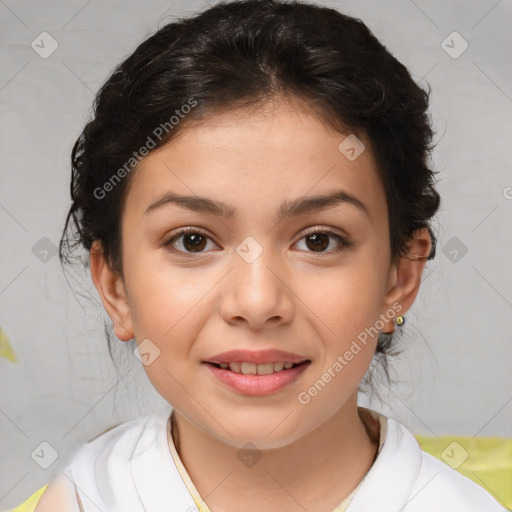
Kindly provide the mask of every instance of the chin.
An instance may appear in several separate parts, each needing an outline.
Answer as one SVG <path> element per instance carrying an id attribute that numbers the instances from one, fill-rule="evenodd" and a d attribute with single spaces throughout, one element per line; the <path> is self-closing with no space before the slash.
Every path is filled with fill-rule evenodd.
<path id="1" fill-rule="evenodd" d="M 304 422 L 301 423 L 302 428 L 298 429 L 297 418 L 292 414 L 275 415 L 275 411 L 272 415 L 263 414 L 261 412 L 251 415 L 245 415 L 246 417 L 238 421 L 234 418 L 227 427 L 227 432 L 219 426 L 213 435 L 223 442 L 239 449 L 248 449 L 247 444 L 250 443 L 258 449 L 263 450 L 282 448 L 288 446 L 307 434 L 304 430 Z M 212 435 L 210 425 L 209 434 Z"/>

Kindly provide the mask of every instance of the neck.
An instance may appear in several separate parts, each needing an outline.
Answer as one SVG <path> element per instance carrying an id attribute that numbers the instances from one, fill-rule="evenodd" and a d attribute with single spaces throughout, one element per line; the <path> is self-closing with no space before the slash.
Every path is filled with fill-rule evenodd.
<path id="1" fill-rule="evenodd" d="M 183 464 L 199 493 L 212 512 L 221 512 L 241 509 L 247 512 L 258 511 L 307 510 L 311 512 L 323 512 L 333 510 L 360 482 L 371 466 L 376 455 L 378 445 L 379 427 L 363 410 L 358 408 L 356 394 L 325 423 L 296 442 L 281 448 L 263 451 L 256 464 L 244 466 L 237 457 L 239 449 L 210 436 L 198 429 L 177 411 L 173 412 L 172 440 Z"/>

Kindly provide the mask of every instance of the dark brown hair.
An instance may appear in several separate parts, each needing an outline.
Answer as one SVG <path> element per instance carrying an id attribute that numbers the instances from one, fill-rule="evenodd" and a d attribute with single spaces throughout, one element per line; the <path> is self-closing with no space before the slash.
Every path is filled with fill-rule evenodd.
<path id="1" fill-rule="evenodd" d="M 63 264 L 69 262 L 74 248 L 79 245 L 89 251 L 94 240 L 99 240 L 112 268 L 122 273 L 122 261 L 120 233 L 122 207 L 134 165 L 133 156 L 152 139 L 159 148 L 186 127 L 188 122 L 226 110 L 256 104 L 281 94 L 302 100 L 312 107 L 323 122 L 343 133 L 364 134 L 370 142 L 385 189 L 389 214 L 391 255 L 394 260 L 405 254 L 407 241 L 417 228 L 428 227 L 432 237 L 432 249 L 429 259 L 434 257 L 436 241 L 429 222 L 439 208 L 440 198 L 434 187 L 434 172 L 428 165 L 433 133 L 427 111 L 429 94 L 415 83 L 407 70 L 373 35 L 363 22 L 326 7 L 294 1 L 268 0 L 247 0 L 220 3 L 196 15 L 169 23 L 139 45 L 133 53 L 116 68 L 95 97 L 93 114 L 72 149 L 71 203 L 60 245 L 60 257 Z M 376 352 L 384 355 L 391 346 L 392 336 L 381 335 Z M 179 118 L 179 124 L 169 121 L 173 115 Z"/>

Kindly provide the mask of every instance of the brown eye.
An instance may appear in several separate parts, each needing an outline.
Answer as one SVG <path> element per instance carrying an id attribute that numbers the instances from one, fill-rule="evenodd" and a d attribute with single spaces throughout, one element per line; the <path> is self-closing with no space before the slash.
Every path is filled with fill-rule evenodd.
<path id="1" fill-rule="evenodd" d="M 329 245 L 329 236 L 324 233 L 313 233 L 306 236 L 306 245 L 311 249 L 316 252 L 320 252 L 325 250 Z"/>
<path id="2" fill-rule="evenodd" d="M 201 234 L 186 234 L 183 238 L 183 246 L 188 250 L 192 252 L 196 252 L 200 251 L 205 247 L 206 243 L 206 238 Z"/>
<path id="3" fill-rule="evenodd" d="M 324 229 L 318 229 L 306 233 L 298 243 L 305 241 L 306 252 L 312 252 L 320 254 L 331 254 L 339 252 L 349 247 L 351 243 L 343 237 L 333 231 Z M 328 249 L 329 246 L 332 240 L 337 240 L 338 244 L 334 248 Z"/>
<path id="4" fill-rule="evenodd" d="M 204 250 L 209 240 L 211 240 L 210 237 L 198 230 L 191 228 L 184 228 L 176 233 L 167 241 L 162 244 L 166 247 L 170 247 L 175 251 L 183 254 L 200 253 L 205 252 Z"/>

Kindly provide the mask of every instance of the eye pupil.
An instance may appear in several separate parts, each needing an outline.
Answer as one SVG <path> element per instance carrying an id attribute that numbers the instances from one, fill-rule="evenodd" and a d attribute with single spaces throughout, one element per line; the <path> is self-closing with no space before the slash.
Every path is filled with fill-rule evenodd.
<path id="1" fill-rule="evenodd" d="M 184 245 L 188 250 L 191 246 L 193 252 L 196 252 L 202 250 L 206 244 L 206 240 L 204 236 L 200 234 L 185 234 L 183 241 Z M 190 247 L 187 247 L 187 242 L 190 241 Z"/>
<path id="2" fill-rule="evenodd" d="M 344 248 L 350 245 L 339 236 L 330 231 L 326 231 L 318 231 L 307 234 L 302 238 L 305 242 L 308 249 L 312 252 L 321 253 L 325 252 L 331 254 L 335 252 L 339 252 Z M 210 237 L 198 231 L 186 230 L 182 230 L 179 234 L 170 239 L 165 245 L 173 245 L 178 238 L 182 240 L 183 250 L 176 248 L 179 252 L 198 253 L 203 252 Z M 339 239 L 339 248 L 332 250 L 328 250 L 329 245 L 332 237 Z"/>
<path id="3" fill-rule="evenodd" d="M 314 248 L 314 251 L 319 252 L 321 252 L 316 250 L 318 249 L 323 250 L 327 248 L 329 244 L 329 237 L 322 233 L 313 233 L 309 235 L 306 238 L 307 244 L 311 239 L 313 242 L 313 246 L 311 247 L 308 245 L 309 248 Z"/>

